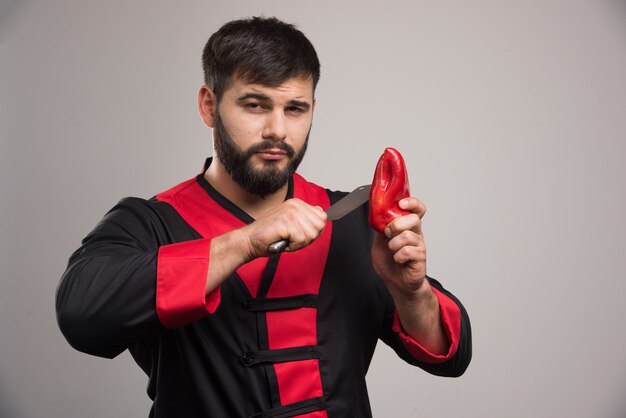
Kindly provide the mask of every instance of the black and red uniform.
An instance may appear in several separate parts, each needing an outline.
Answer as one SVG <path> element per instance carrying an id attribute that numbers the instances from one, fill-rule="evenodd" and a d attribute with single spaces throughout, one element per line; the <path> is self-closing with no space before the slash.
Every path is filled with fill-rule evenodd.
<path id="1" fill-rule="evenodd" d="M 211 293 L 205 297 L 211 238 L 255 221 L 211 187 L 201 174 L 149 200 L 128 197 L 119 202 L 90 233 L 72 257 L 57 290 L 57 314 L 60 328 L 72 346 L 86 353 L 112 358 L 127 349 L 149 377 L 148 394 L 153 401 L 150 417 L 309 417 L 371 417 L 365 378 L 378 338 L 393 348 L 402 359 L 433 374 L 456 377 L 464 372 L 472 356 L 469 318 L 459 301 L 432 278 L 428 278 L 438 299 L 444 328 L 451 347 L 446 355 L 432 355 L 402 331 L 390 294 L 372 269 L 370 252 L 373 233 L 367 224 L 367 204 L 327 226 L 317 241 L 302 250 L 255 260 L 241 267 Z M 325 209 L 346 194 L 330 191 L 308 182 L 296 173 L 289 182 L 288 198 L 295 197 Z"/>

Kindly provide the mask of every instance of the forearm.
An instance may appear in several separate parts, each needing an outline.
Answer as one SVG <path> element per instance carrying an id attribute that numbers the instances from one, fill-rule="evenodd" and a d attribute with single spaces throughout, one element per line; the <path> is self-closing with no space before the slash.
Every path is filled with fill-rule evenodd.
<path id="1" fill-rule="evenodd" d="M 241 228 L 232 230 L 211 239 L 210 260 L 207 276 L 205 292 L 207 296 L 242 265 L 260 257 L 269 257 L 269 245 L 281 239 L 289 240 L 289 246 L 287 251 L 295 251 L 305 247 L 317 239 L 325 228 L 327 219 L 325 212 L 318 206 L 312 206 L 299 199 L 290 199 L 275 207 L 250 224 Z"/>
<path id="2" fill-rule="evenodd" d="M 427 280 L 425 278 L 420 287 L 410 294 L 397 292 L 391 292 L 401 324 L 405 332 L 426 349 L 434 354 L 440 355 L 444 355 L 448 352 L 449 346 L 449 342 L 444 331 L 440 313 L 439 303 L 437 298 Z"/>
<path id="3" fill-rule="evenodd" d="M 238 268 L 250 260 L 250 253 L 248 249 L 248 239 L 243 228 L 233 230 L 229 232 L 213 238 L 210 247 L 210 261 L 207 275 L 206 288 L 206 296 L 220 286 L 222 282 L 228 278 Z"/>
<path id="4" fill-rule="evenodd" d="M 107 357 L 113 357 L 123 351 L 129 343 L 139 336 L 160 331 L 160 326 L 154 306 L 155 293 L 154 278 L 156 271 L 156 252 L 139 252 L 127 254 L 104 255 L 94 254 L 72 259 L 57 289 L 56 300 L 57 321 L 68 342 L 78 350 L 92 354 Z"/>

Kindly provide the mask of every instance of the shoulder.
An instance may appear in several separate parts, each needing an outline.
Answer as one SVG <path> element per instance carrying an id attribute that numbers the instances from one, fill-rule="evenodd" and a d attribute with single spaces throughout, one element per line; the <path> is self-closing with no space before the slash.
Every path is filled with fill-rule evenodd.
<path id="1" fill-rule="evenodd" d="M 98 226 L 112 226 L 129 231 L 150 231 L 154 232 L 155 229 L 161 229 L 173 223 L 178 223 L 180 217 L 172 206 L 172 202 L 183 198 L 186 192 L 196 182 L 194 177 L 181 183 L 147 199 L 139 197 L 124 197 L 106 213 Z"/>

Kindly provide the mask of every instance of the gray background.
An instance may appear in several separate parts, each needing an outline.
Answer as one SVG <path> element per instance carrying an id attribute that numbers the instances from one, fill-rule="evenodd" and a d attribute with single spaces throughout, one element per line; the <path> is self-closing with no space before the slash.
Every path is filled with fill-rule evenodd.
<path id="1" fill-rule="evenodd" d="M 310 150 L 300 171 L 309 179 L 335 189 L 350 189 L 370 180 L 376 160 L 386 145 L 398 147 L 408 162 L 412 191 L 429 206 L 425 220 L 430 272 L 461 298 L 471 315 L 475 341 L 473 362 L 464 377 L 444 380 L 405 365 L 380 344 L 368 377 L 374 413 L 379 417 L 626 417 L 626 333 L 624 326 L 626 210 L 625 187 L 626 89 L 626 5 L 622 0 L 462 1 L 229 1 L 3 1 L 0 7 L 0 236 L 0 417 L 146 417 L 150 403 L 145 393 L 147 379 L 126 353 L 111 362 L 72 351 L 56 328 L 53 295 L 67 259 L 83 237 L 116 201 L 128 195 L 148 197 L 196 174 L 211 149 L 210 134 L 197 115 L 195 94 L 201 82 L 200 51 L 209 35 L 228 19 L 259 14 L 274 15 L 299 25 L 316 46 L 323 65 Z"/>

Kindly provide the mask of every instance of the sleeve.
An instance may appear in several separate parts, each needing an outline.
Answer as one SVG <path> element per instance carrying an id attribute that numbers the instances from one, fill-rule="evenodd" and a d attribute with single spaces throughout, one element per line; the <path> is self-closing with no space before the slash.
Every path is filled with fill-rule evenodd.
<path id="1" fill-rule="evenodd" d="M 457 377 L 463 374 L 471 361 L 472 353 L 471 330 L 469 318 L 465 309 L 458 299 L 444 288 L 439 282 L 432 278 L 428 277 L 429 282 L 439 302 L 441 317 L 445 333 L 449 343 L 448 352 L 444 355 L 432 354 L 407 334 L 403 330 L 396 311 L 392 306 L 386 317 L 384 330 L 381 339 L 395 351 L 403 359 L 409 363 L 419 367 L 432 374 L 450 377 Z"/>
<path id="2" fill-rule="evenodd" d="M 201 239 L 160 246 L 159 242 L 170 236 L 165 225 L 159 221 L 146 201 L 128 197 L 113 208 L 83 241 L 81 246 L 70 258 L 67 269 L 63 275 L 57 289 L 56 300 L 57 321 L 62 332 L 70 344 L 79 351 L 112 359 L 138 339 L 156 335 L 165 329 L 181 326 L 214 311 L 219 303 L 219 288 L 205 299 L 204 290 L 209 261 L 210 239 Z"/>
<path id="3" fill-rule="evenodd" d="M 205 297 L 205 288 L 210 256 L 210 239 L 200 239 L 160 247 L 158 252 L 157 271 L 156 307 L 158 316 L 162 324 L 168 328 L 177 328 L 185 325 L 208 314 L 214 313 L 220 303 L 221 295 L 219 287 Z"/>

